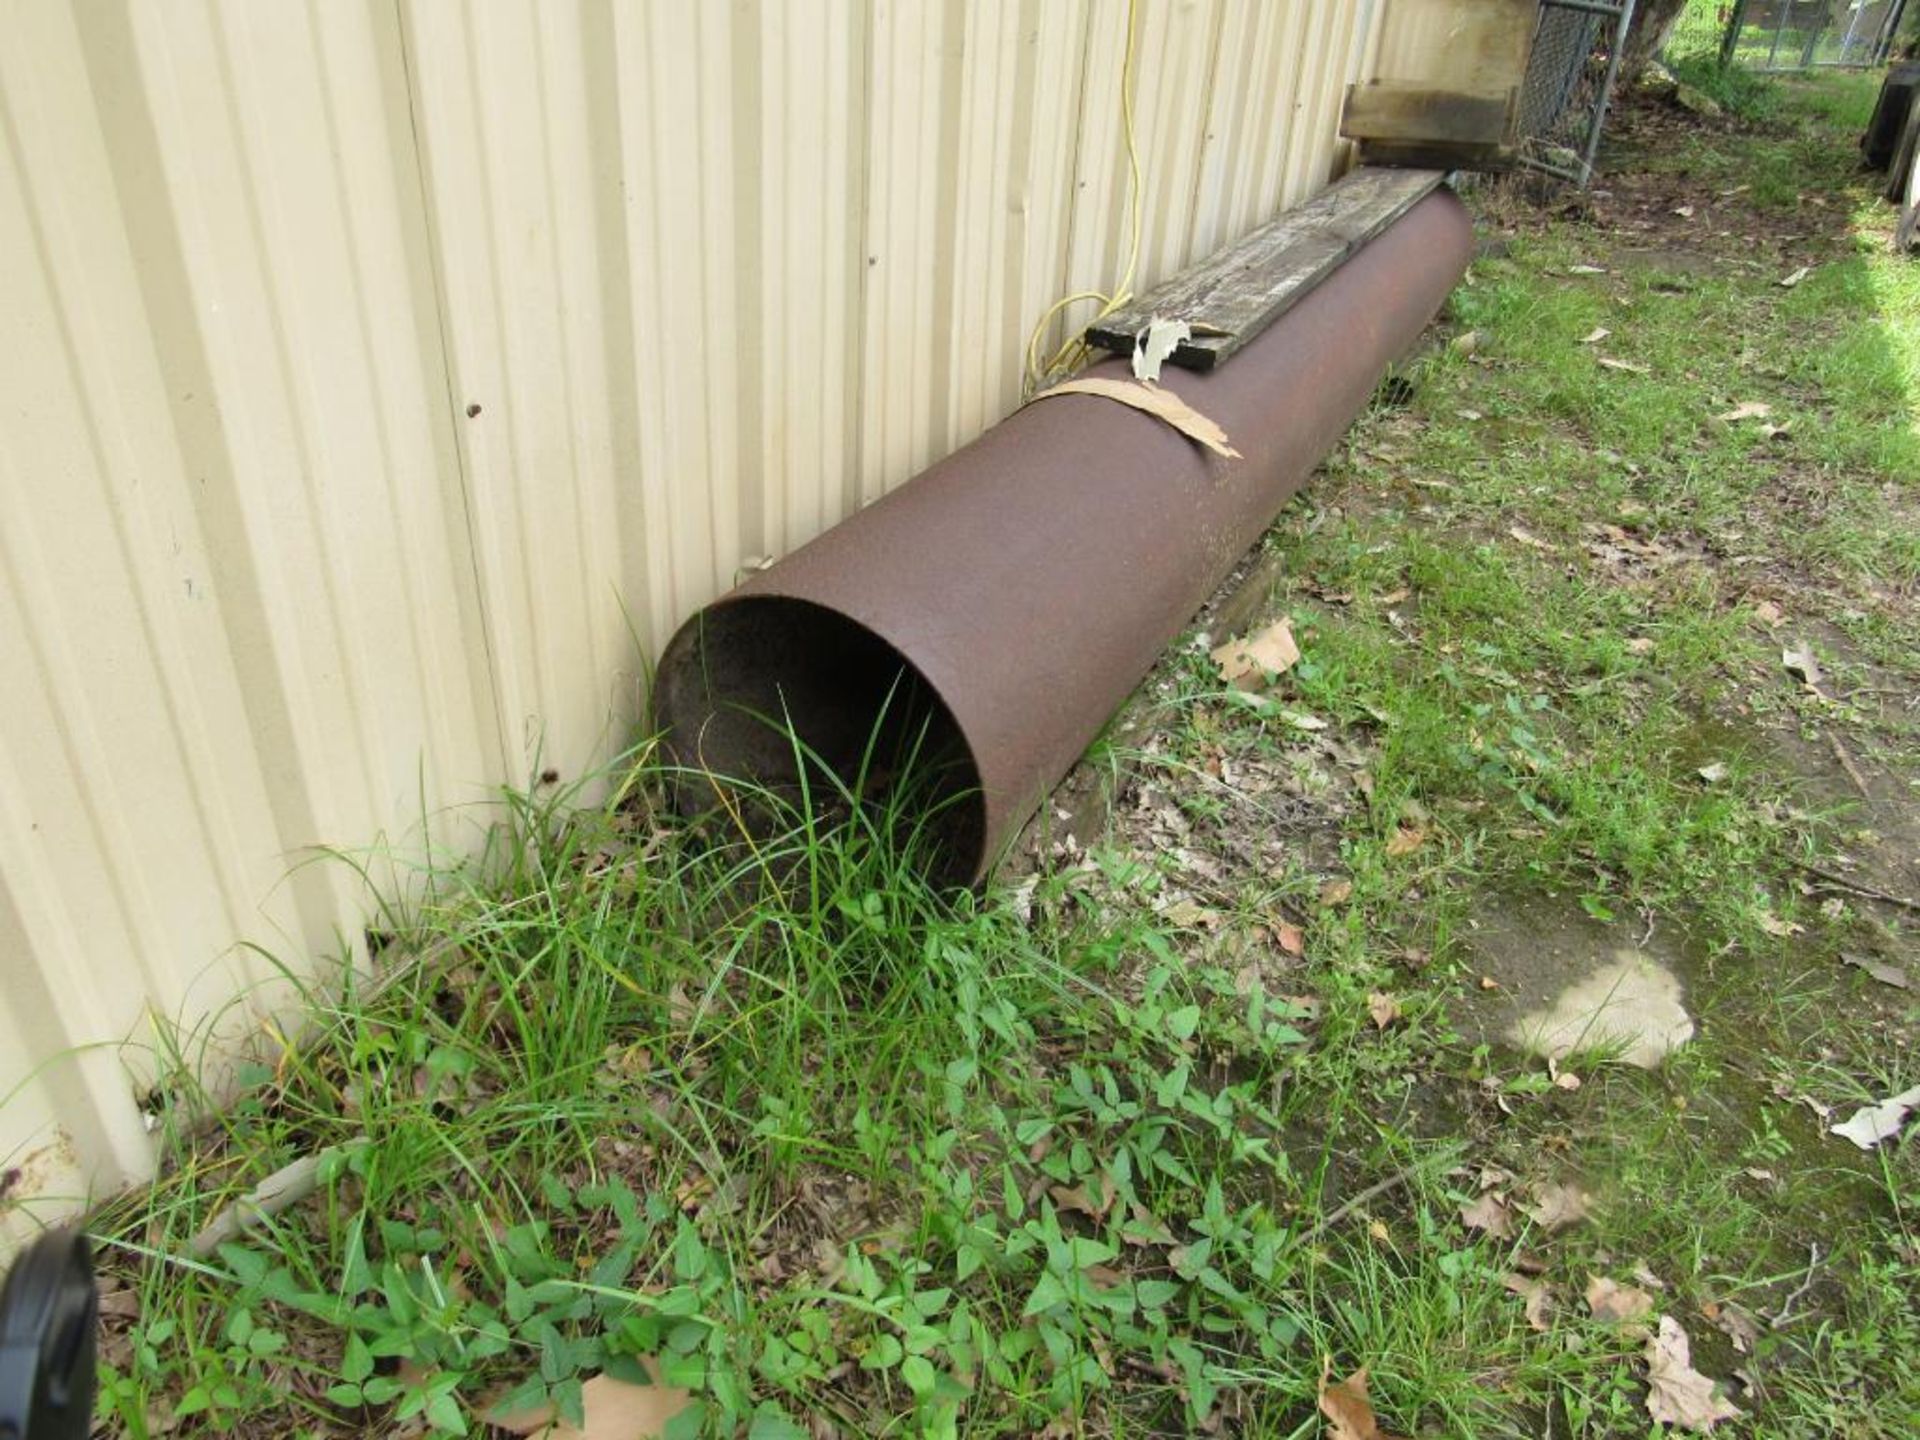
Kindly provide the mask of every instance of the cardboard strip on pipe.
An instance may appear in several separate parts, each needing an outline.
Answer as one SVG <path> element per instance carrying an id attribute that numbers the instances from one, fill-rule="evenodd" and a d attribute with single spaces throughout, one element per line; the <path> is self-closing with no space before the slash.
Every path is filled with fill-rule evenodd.
<path id="1" fill-rule="evenodd" d="M 654 714 L 669 753 L 691 772 L 678 797 L 685 808 L 712 803 L 704 771 L 798 793 L 792 734 L 837 773 L 885 777 L 917 743 L 936 776 L 927 794 L 947 879 L 976 881 L 1359 412 L 1388 366 L 1408 351 L 1467 267 L 1472 226 L 1459 200 L 1443 188 L 1421 201 L 1225 365 L 1207 373 L 1169 372 L 1161 386 L 1222 426 L 1245 458 L 1229 460 L 1198 447 L 1161 420 L 1092 395 L 1066 394 L 1032 405 L 699 612 L 670 641 L 657 671 Z M 1093 366 L 1090 377 L 1128 379 L 1126 363 Z"/>
<path id="2" fill-rule="evenodd" d="M 1195 410 L 1174 392 L 1148 385 L 1138 380 L 1124 380 L 1106 376 L 1091 376 L 1064 381 L 1037 395 L 1030 404 L 1055 396 L 1067 394 L 1091 394 L 1105 397 L 1143 413 L 1155 416 L 1198 443 L 1224 458 L 1237 459 L 1242 457 L 1219 424 Z"/>

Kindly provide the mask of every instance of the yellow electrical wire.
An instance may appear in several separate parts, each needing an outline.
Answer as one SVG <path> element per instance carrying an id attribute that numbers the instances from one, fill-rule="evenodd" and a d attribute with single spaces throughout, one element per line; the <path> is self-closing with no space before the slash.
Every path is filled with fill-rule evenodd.
<path id="1" fill-rule="evenodd" d="M 1030 335 L 1026 348 L 1026 392 L 1029 397 L 1056 377 L 1081 367 L 1092 352 L 1084 339 L 1086 330 L 1130 301 L 1139 255 L 1142 225 L 1142 179 L 1135 139 L 1133 98 L 1138 0 L 1128 0 L 1122 82 L 1123 123 L 1129 174 L 1130 248 L 1125 268 L 1117 288 L 1111 293 L 1094 290 L 1080 291 L 1056 301 L 1043 313 Z M 1047 328 L 1062 311 L 1082 301 L 1099 301 L 1100 309 L 1042 365 L 1038 353 Z"/>

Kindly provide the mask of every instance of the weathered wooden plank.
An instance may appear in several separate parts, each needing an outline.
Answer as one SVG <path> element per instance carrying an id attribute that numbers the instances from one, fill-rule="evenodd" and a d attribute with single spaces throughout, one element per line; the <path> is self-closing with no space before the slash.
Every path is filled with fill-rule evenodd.
<path id="1" fill-rule="evenodd" d="M 1416 83 L 1377 81 L 1349 87 L 1342 114 L 1339 133 L 1357 140 L 1433 146 L 1464 145 L 1478 146 L 1499 145 L 1511 140 L 1518 90 L 1487 93 L 1452 91 Z"/>
<path id="2" fill-rule="evenodd" d="M 1168 357 L 1171 363 L 1195 370 L 1209 370 L 1241 348 L 1334 271 L 1344 260 L 1440 184 L 1442 171 L 1361 167 L 1306 203 L 1286 212 L 1238 242 L 1095 323 L 1086 334 L 1091 344 L 1116 353 L 1131 354 L 1137 338 L 1155 318 L 1187 321 L 1195 332 Z"/>
<path id="3" fill-rule="evenodd" d="M 1380 41 L 1370 79 L 1415 84 L 1434 90 L 1483 95 L 1502 95 L 1523 84 L 1538 20 L 1539 0 L 1388 0 L 1380 27 Z"/>

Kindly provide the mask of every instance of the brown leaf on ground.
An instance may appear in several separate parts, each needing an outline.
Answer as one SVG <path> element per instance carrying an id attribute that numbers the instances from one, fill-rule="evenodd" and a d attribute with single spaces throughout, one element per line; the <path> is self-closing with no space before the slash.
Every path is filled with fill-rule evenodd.
<path id="1" fill-rule="evenodd" d="M 1269 927 L 1269 932 L 1275 944 L 1285 953 L 1298 958 L 1304 954 L 1304 933 L 1300 927 L 1289 922 L 1280 921 L 1272 923 Z"/>
<path id="2" fill-rule="evenodd" d="M 1776 627 L 1785 622 L 1785 616 L 1780 606 L 1770 600 L 1761 600 L 1754 605 L 1754 617 L 1770 628 Z"/>
<path id="3" fill-rule="evenodd" d="M 1403 1017 L 1399 999 L 1390 993 L 1376 991 L 1369 994 L 1367 1002 L 1369 1014 L 1376 1028 L 1384 1030 L 1397 1022 Z"/>
<path id="4" fill-rule="evenodd" d="M 1551 1287 L 1544 1281 L 1518 1273 L 1510 1273 L 1502 1279 L 1504 1288 L 1522 1298 L 1524 1303 L 1523 1312 L 1529 1328 L 1544 1333 L 1551 1328 L 1550 1314 L 1553 1303 Z"/>
<path id="5" fill-rule="evenodd" d="M 1701 1304 L 1701 1313 L 1728 1338 L 1738 1354 L 1751 1354 L 1760 1337 L 1760 1327 L 1752 1314 L 1734 1302 L 1707 1302 Z"/>
<path id="6" fill-rule="evenodd" d="M 1652 373 L 1650 366 L 1603 356 L 1598 359 L 1598 365 L 1611 370 L 1638 375 L 1648 375 Z"/>
<path id="7" fill-rule="evenodd" d="M 1526 1208 L 1525 1213 L 1543 1230 L 1550 1232 L 1584 1221 L 1591 1213 L 1592 1197 L 1576 1185 L 1558 1182 L 1535 1187 L 1536 1204 Z"/>
<path id="8" fill-rule="evenodd" d="M 1112 1208 L 1117 1192 L 1111 1179 L 1103 1174 L 1100 1178 L 1100 1195 L 1090 1193 L 1088 1181 L 1072 1187 L 1057 1185 L 1050 1187 L 1049 1193 L 1058 1209 L 1065 1212 L 1076 1212 L 1102 1220 Z"/>
<path id="9" fill-rule="evenodd" d="M 1513 1220 L 1511 1207 L 1505 1197 L 1489 1190 L 1470 1203 L 1459 1207 L 1460 1220 L 1470 1229 L 1484 1231 L 1489 1237 L 1497 1239 L 1510 1237 L 1513 1233 Z"/>
<path id="10" fill-rule="evenodd" d="M 1380 1428 L 1368 1398 L 1367 1369 L 1363 1366 L 1341 1382 L 1329 1384 L 1330 1361 L 1323 1365 L 1318 1398 L 1319 1409 L 1328 1420 L 1327 1440 L 1394 1440 Z"/>
<path id="11" fill-rule="evenodd" d="M 1772 415 L 1771 406 L 1763 402 L 1747 401 L 1739 404 L 1732 409 L 1717 416 L 1717 420 L 1730 424 L 1749 419 L 1766 419 Z"/>
<path id="12" fill-rule="evenodd" d="M 1804 933 L 1805 927 L 1796 922 L 1786 920 L 1769 912 L 1764 912 L 1758 918 L 1757 922 L 1763 931 L 1778 938 L 1787 938 Z"/>
<path id="13" fill-rule="evenodd" d="M 135 1319 L 141 1314 L 141 1307 L 138 1293 L 130 1288 L 122 1287 L 107 1289 L 102 1287 L 99 1294 L 98 1313 L 102 1319 Z"/>
<path id="14" fill-rule="evenodd" d="M 1646 1408 L 1653 1421 L 1706 1432 L 1722 1421 L 1739 1417 L 1742 1412 L 1729 1400 L 1716 1392 L 1712 1380 L 1691 1367 L 1689 1340 L 1683 1328 L 1669 1316 L 1660 1317 L 1658 1332 L 1649 1338 L 1645 1354 L 1649 1385 Z"/>
<path id="15" fill-rule="evenodd" d="M 1291 629 L 1290 618 L 1283 618 L 1254 634 L 1226 642 L 1212 650 L 1211 657 L 1217 664 L 1222 681 L 1240 690 L 1256 690 L 1268 683 L 1269 678 L 1284 673 L 1299 662 L 1301 655 Z"/>
<path id="16" fill-rule="evenodd" d="M 1576 342 L 1582 345 L 1598 344 L 1608 338 L 1612 332 L 1605 327 L 1597 327 Z"/>
<path id="17" fill-rule="evenodd" d="M 1546 552 L 1552 552 L 1557 548 L 1519 525 L 1509 526 L 1508 534 L 1521 544 Z"/>
<path id="18" fill-rule="evenodd" d="M 1166 908 L 1161 915 L 1170 924 L 1183 928 L 1198 928 L 1212 930 L 1219 926 L 1223 918 L 1220 912 L 1189 898 L 1178 901 Z"/>
<path id="19" fill-rule="evenodd" d="M 1594 1319 L 1603 1323 L 1616 1324 L 1638 1322 L 1652 1316 L 1656 1301 L 1646 1290 L 1620 1284 L 1606 1277 L 1590 1274 L 1585 1293 L 1585 1301 Z"/>
<path id="20" fill-rule="evenodd" d="M 1334 879 L 1323 884 L 1319 893 L 1320 903 L 1325 906 L 1337 906 L 1346 902 L 1352 896 L 1353 882 L 1349 879 Z"/>
<path id="21" fill-rule="evenodd" d="M 664 1434 L 666 1425 L 687 1406 L 691 1399 L 690 1391 L 659 1384 L 657 1367 L 650 1361 L 642 1361 L 655 1383 L 640 1386 L 603 1373 L 592 1377 L 582 1385 L 583 1426 L 577 1427 L 557 1421 L 551 1406 L 487 1417 L 490 1424 L 513 1435 L 534 1436 L 541 1440 L 652 1440 Z"/>
<path id="22" fill-rule="evenodd" d="M 1425 841 L 1425 832 L 1419 828 L 1402 825 L 1396 829 L 1385 845 L 1385 854 L 1390 857 L 1398 857 L 1413 853 L 1421 848 Z"/>

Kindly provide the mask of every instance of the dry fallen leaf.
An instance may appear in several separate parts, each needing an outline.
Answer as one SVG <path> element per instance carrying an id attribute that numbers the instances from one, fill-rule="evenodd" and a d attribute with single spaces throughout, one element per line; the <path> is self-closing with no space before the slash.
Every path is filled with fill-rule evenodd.
<path id="1" fill-rule="evenodd" d="M 1609 273 L 1605 268 L 1587 264 L 1574 264 L 1569 267 L 1569 273 L 1573 275 L 1587 276 L 1602 275 Z"/>
<path id="2" fill-rule="evenodd" d="M 1812 267 L 1802 266 L 1797 268 L 1777 282 L 1780 287 L 1790 289 L 1795 287 L 1807 278 L 1811 273 Z"/>
<path id="3" fill-rule="evenodd" d="M 1407 855 L 1419 850 L 1425 841 L 1425 832 L 1417 828 L 1403 825 L 1397 828 L 1384 847 L 1386 856 L 1395 857 Z"/>
<path id="4" fill-rule="evenodd" d="M 1513 1234 L 1512 1212 L 1507 1200 L 1496 1192 L 1489 1190 L 1468 1204 L 1458 1207 L 1461 1220 L 1469 1229 L 1480 1230 L 1495 1239 L 1508 1238 Z"/>
<path id="5" fill-rule="evenodd" d="M 1753 1315 L 1735 1302 L 1708 1302 L 1701 1304 L 1701 1313 L 1730 1340 L 1737 1354 L 1751 1354 L 1760 1337 L 1759 1325 Z"/>
<path id="6" fill-rule="evenodd" d="M 1655 1298 L 1646 1291 L 1635 1287 L 1622 1285 L 1606 1277 L 1590 1275 L 1585 1294 L 1588 1309 L 1595 1320 L 1612 1324 L 1637 1322 L 1649 1318 L 1655 1309 Z"/>
<path id="7" fill-rule="evenodd" d="M 1556 1182 L 1535 1188 L 1536 1203 L 1526 1208 L 1525 1213 L 1545 1231 L 1551 1232 L 1585 1220 L 1590 1213 L 1592 1197 L 1574 1184 Z"/>
<path id="8" fill-rule="evenodd" d="M 1396 588 L 1377 597 L 1376 603 L 1383 607 L 1389 607 L 1403 603 L 1410 598 L 1412 591 L 1407 587 L 1401 586 Z"/>
<path id="9" fill-rule="evenodd" d="M 1113 1206 L 1117 1191 L 1111 1178 L 1103 1174 L 1100 1178 L 1101 1194 L 1097 1197 L 1090 1194 L 1087 1181 L 1071 1187 L 1056 1185 L 1050 1187 L 1048 1192 L 1058 1210 L 1084 1214 L 1097 1220 L 1104 1219 Z"/>
<path id="10" fill-rule="evenodd" d="M 655 1384 L 637 1385 L 606 1374 L 595 1375 L 582 1385 L 583 1427 L 556 1421 L 552 1407 L 487 1417 L 491 1424 L 514 1435 L 537 1436 L 541 1440 L 654 1440 L 665 1433 L 665 1427 L 692 1399 L 689 1391 L 659 1384 L 657 1366 L 651 1361 L 642 1361 Z"/>
<path id="11" fill-rule="evenodd" d="M 1637 655 L 1644 655 L 1652 653 L 1656 647 L 1656 642 L 1651 637 L 1637 636 L 1628 639 L 1625 643 L 1625 648 L 1629 653 Z"/>
<path id="12" fill-rule="evenodd" d="M 1697 773 L 1700 778 L 1709 784 L 1716 784 L 1725 780 L 1730 772 L 1729 766 L 1723 761 L 1716 761 L 1698 768 Z"/>
<path id="13" fill-rule="evenodd" d="M 1757 922 L 1763 931 L 1778 938 L 1788 938 L 1805 932 L 1805 926 L 1786 920 L 1768 911 L 1760 915 Z"/>
<path id="14" fill-rule="evenodd" d="M 1392 1440 L 1391 1436 L 1380 1429 L 1368 1398 L 1367 1369 L 1363 1366 L 1341 1382 L 1329 1384 L 1330 1361 L 1323 1365 L 1318 1401 L 1320 1411 L 1328 1420 L 1327 1440 Z"/>
<path id="15" fill-rule="evenodd" d="M 1471 355 L 1477 350 L 1481 339 L 1480 331 L 1469 330 L 1453 338 L 1449 343 L 1449 348 L 1458 354 Z"/>
<path id="16" fill-rule="evenodd" d="M 1269 925 L 1269 932 L 1278 948 L 1290 956 L 1299 957 L 1304 954 L 1304 933 L 1300 927 L 1289 922 L 1280 921 Z"/>
<path id="17" fill-rule="evenodd" d="M 1539 538 L 1523 527 L 1516 525 L 1509 527 L 1509 535 L 1517 541 L 1527 546 L 1551 553 L 1555 548 L 1551 543 Z"/>
<path id="18" fill-rule="evenodd" d="M 1715 1392 L 1713 1381 L 1691 1367 L 1689 1340 L 1683 1328 L 1671 1316 L 1661 1316 L 1658 1332 L 1649 1339 L 1645 1354 L 1649 1385 L 1646 1408 L 1653 1421 L 1706 1432 L 1722 1421 L 1736 1418 L 1742 1413 L 1732 1402 Z"/>
<path id="19" fill-rule="evenodd" d="M 1229 442 L 1226 433 L 1218 423 L 1203 415 L 1172 391 L 1135 381 L 1088 376 L 1058 384 L 1040 393 L 1034 401 L 1062 395 L 1083 394 L 1104 397 L 1160 419 L 1206 448 L 1223 457 L 1238 459 L 1241 455 Z"/>
<path id="20" fill-rule="evenodd" d="M 1611 370 L 1638 375 L 1648 375 L 1652 373 L 1651 366 L 1604 356 L 1597 359 L 1599 365 Z"/>
<path id="21" fill-rule="evenodd" d="M 1376 991 L 1370 993 L 1367 1000 L 1368 1011 L 1376 1028 L 1384 1030 L 1402 1018 L 1402 1012 L 1398 998 L 1389 993 Z"/>
<path id="22" fill-rule="evenodd" d="M 1166 908 L 1161 917 L 1177 927 L 1213 929 L 1219 925 L 1222 919 L 1220 912 L 1191 899 L 1183 899 Z"/>
<path id="23" fill-rule="evenodd" d="M 1740 403 L 1733 409 L 1716 416 L 1717 420 L 1729 424 L 1749 419 L 1766 419 L 1772 415 L 1771 406 L 1763 402 L 1750 401 Z"/>
<path id="24" fill-rule="evenodd" d="M 1353 884 L 1350 879 L 1335 879 L 1327 882 L 1320 888 L 1319 897 L 1322 906 L 1336 906 L 1344 903 L 1352 896 Z"/>
<path id="25" fill-rule="evenodd" d="M 1223 681 L 1241 690 L 1255 690 L 1266 684 L 1269 678 L 1284 673 L 1300 660 L 1301 655 L 1291 629 L 1290 617 L 1283 617 L 1259 632 L 1218 646 L 1210 654 L 1217 664 Z"/>
<path id="26" fill-rule="evenodd" d="M 1503 1278 L 1503 1287 L 1524 1300 L 1524 1315 L 1529 1328 L 1544 1333 L 1550 1329 L 1549 1313 L 1552 1306 L 1552 1290 L 1544 1281 L 1516 1273 L 1511 1273 Z"/>
<path id="27" fill-rule="evenodd" d="M 1580 339 L 1577 343 L 1584 345 L 1596 344 L 1608 338 L 1612 332 L 1605 327 L 1597 327 Z"/>
<path id="28" fill-rule="evenodd" d="M 1862 1150 L 1871 1150 L 1883 1141 L 1901 1133 L 1910 1111 L 1920 1106 L 1920 1086 L 1916 1086 L 1876 1104 L 1861 1107 L 1847 1120 L 1832 1127 L 1832 1133 L 1847 1139 Z"/>
<path id="29" fill-rule="evenodd" d="M 1754 617 L 1771 628 L 1776 627 L 1784 622 L 1785 617 L 1783 612 L 1777 604 L 1769 600 L 1761 600 L 1754 605 Z"/>
<path id="30" fill-rule="evenodd" d="M 1672 213 L 1681 218 L 1691 219 L 1695 213 L 1695 207 L 1690 205 L 1682 205 L 1674 208 Z"/>

